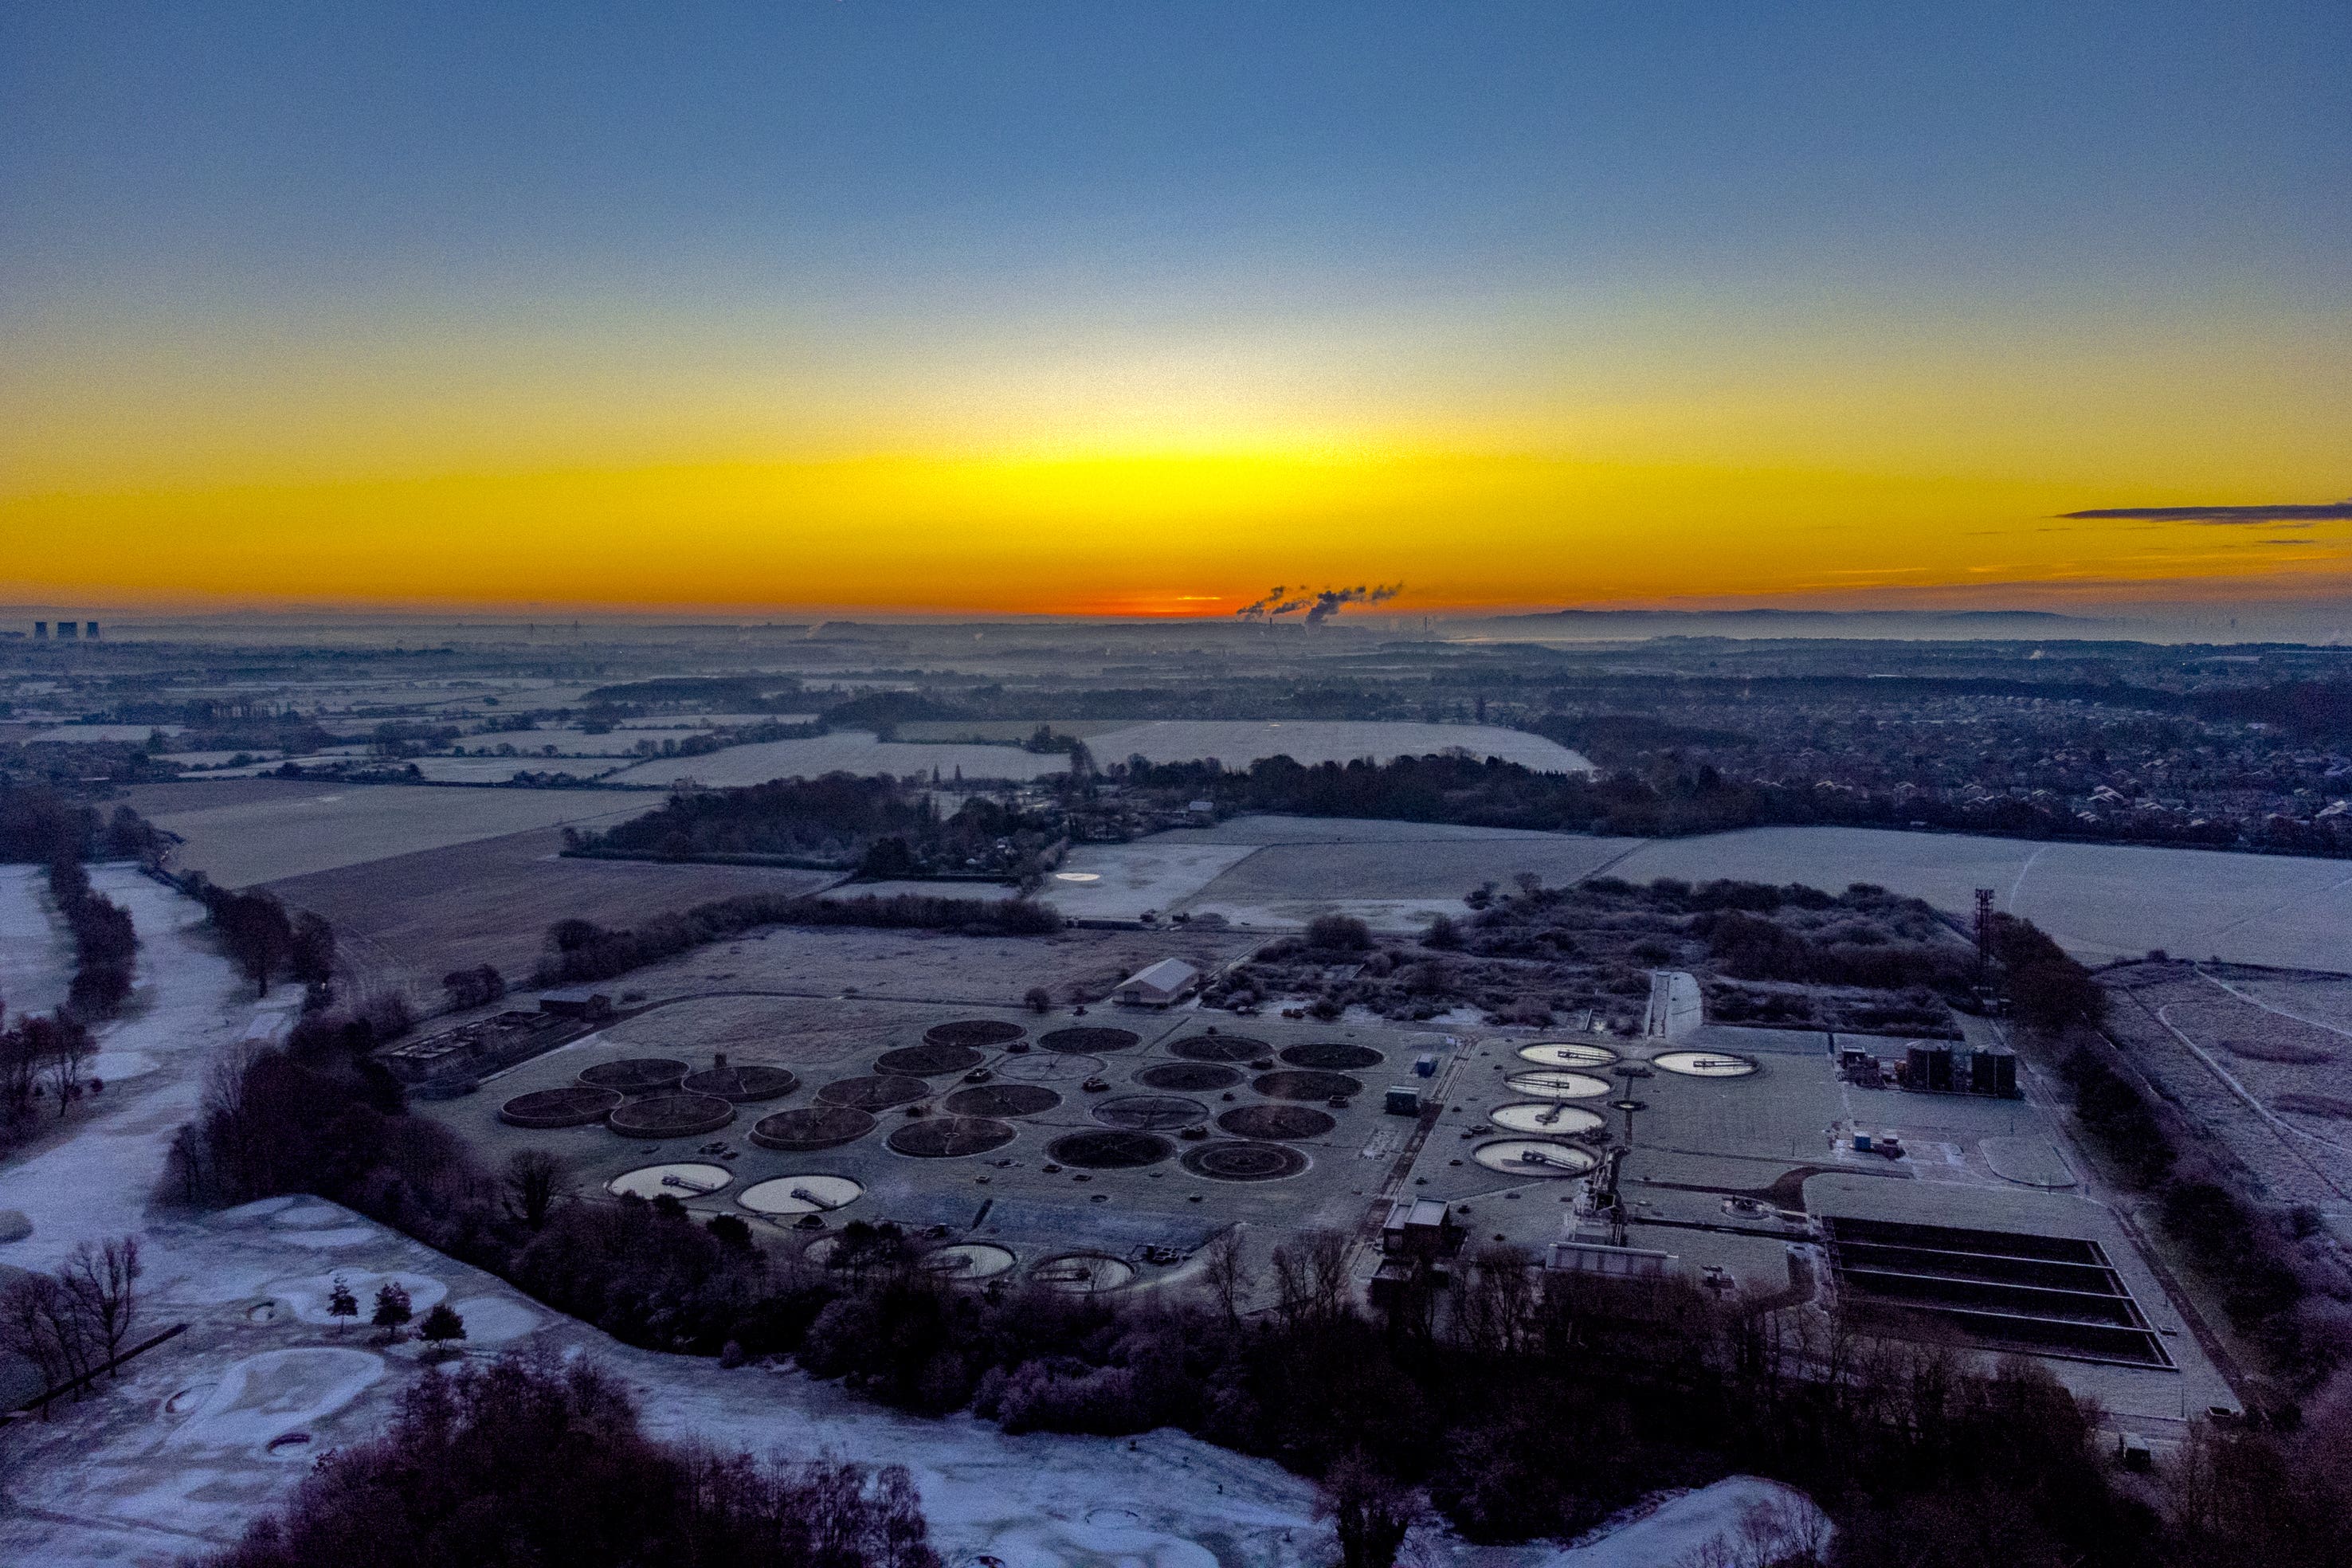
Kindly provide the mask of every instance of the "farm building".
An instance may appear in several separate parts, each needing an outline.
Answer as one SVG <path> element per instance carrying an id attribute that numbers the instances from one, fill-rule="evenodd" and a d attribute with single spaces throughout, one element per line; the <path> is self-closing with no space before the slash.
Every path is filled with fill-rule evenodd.
<path id="1" fill-rule="evenodd" d="M 1130 1005 L 1166 1006 L 1181 998 L 1196 985 L 1202 973 L 1191 963 L 1171 958 L 1158 961 L 1119 984 L 1113 994 L 1119 1003 Z"/>

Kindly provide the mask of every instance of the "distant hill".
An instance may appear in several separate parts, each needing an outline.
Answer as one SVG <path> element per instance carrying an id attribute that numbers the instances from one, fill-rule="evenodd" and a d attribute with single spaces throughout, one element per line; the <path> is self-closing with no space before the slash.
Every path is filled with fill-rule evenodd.
<path id="1" fill-rule="evenodd" d="M 1663 637 L 1927 638 L 2042 637 L 2111 637 L 2127 635 L 2117 623 L 2102 619 L 2030 610 L 1920 611 L 1844 611 L 1759 607 L 1747 609 L 1674 611 L 1574 609 L 1495 617 L 1464 625 L 1524 637 L 1603 640 Z"/>

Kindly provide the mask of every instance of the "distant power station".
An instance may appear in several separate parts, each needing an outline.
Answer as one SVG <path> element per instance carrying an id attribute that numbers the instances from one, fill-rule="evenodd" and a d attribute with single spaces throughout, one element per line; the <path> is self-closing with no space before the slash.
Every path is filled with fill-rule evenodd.
<path id="1" fill-rule="evenodd" d="M 95 641 L 100 639 L 100 622 L 94 620 L 80 623 L 71 620 L 59 620 L 56 625 L 56 637 L 60 640 L 83 640 Z M 36 641 L 50 640 L 51 633 L 50 622 L 37 620 L 34 624 L 33 637 Z"/>

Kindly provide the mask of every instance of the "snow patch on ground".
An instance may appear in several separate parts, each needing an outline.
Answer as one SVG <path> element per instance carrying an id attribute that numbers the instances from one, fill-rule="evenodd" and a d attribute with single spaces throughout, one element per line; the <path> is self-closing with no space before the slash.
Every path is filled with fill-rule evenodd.
<path id="1" fill-rule="evenodd" d="M 0 865 L 0 998 L 11 1016 L 52 1012 L 67 999 L 74 963 L 72 948 L 60 925 L 53 921 L 47 904 L 47 868 L 36 865 Z"/>
<path id="2" fill-rule="evenodd" d="M 1804 1539 L 1818 1542 L 1824 1555 L 1831 1532 L 1825 1515 L 1801 1492 L 1756 1477 L 1732 1477 L 1700 1489 L 1674 1496 L 1631 1522 L 1604 1527 L 1603 1531 L 1545 1559 L 1534 1568 L 1671 1568 L 1717 1543 L 1738 1547 L 1748 1531 L 1770 1531 L 1790 1549 Z"/>
<path id="3" fill-rule="evenodd" d="M 170 1441 L 174 1447 L 266 1450 L 274 1440 L 306 1428 L 350 1405 L 387 1372 L 383 1357 L 357 1349 L 299 1348 L 265 1352 L 234 1363 Z"/>

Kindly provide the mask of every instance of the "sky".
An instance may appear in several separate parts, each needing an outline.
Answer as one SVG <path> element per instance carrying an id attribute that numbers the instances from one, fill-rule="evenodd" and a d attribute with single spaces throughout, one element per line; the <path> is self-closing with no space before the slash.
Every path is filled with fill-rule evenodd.
<path id="1" fill-rule="evenodd" d="M 2116 600 L 2297 602 L 2352 598 L 2352 7 L 2316 5 L 1486 4 L 987 3 L 97 5 L 0 8 L 0 600 L 1222 616 L 1279 584 L 1402 582 L 1402 612 L 1686 604 L 2080 605 Z"/>

